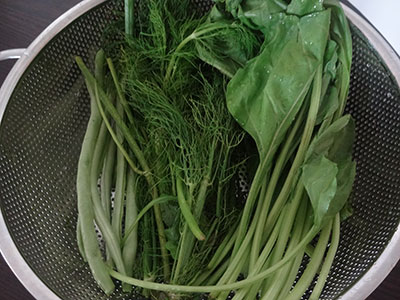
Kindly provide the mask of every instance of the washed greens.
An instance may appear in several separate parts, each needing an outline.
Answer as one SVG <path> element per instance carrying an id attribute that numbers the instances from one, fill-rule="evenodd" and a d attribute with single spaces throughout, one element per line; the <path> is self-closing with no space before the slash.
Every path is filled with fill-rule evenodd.
<path id="1" fill-rule="evenodd" d="M 329 274 L 338 245 L 341 218 L 348 217 L 351 210 L 348 202 L 357 169 L 351 155 L 356 131 L 350 115 L 343 116 L 348 92 L 352 48 L 349 27 L 339 3 L 334 0 L 221 0 L 216 2 L 207 16 L 199 17 L 188 0 L 178 6 L 171 0 L 138 1 L 143 12 L 135 20 L 133 0 L 125 0 L 125 26 L 116 30 L 122 35 L 97 53 L 94 75 L 78 56 L 77 63 L 84 76 L 91 99 L 92 112 L 82 149 L 78 173 L 78 245 L 83 258 L 88 262 L 94 277 L 107 295 L 113 291 L 112 277 L 122 281 L 124 292 L 131 292 L 134 284 L 145 297 L 194 298 L 205 292 L 211 298 L 225 300 L 231 291 L 234 299 L 299 299 L 319 272 L 319 278 L 310 298 L 318 299 Z M 95 238 L 94 223 L 98 226 L 106 243 L 104 259 Z M 296 284 L 292 287 L 304 256 L 310 256 L 310 262 Z M 248 194 L 238 188 L 244 179 L 249 183 Z M 319 236 L 314 248 L 309 245 Z"/>

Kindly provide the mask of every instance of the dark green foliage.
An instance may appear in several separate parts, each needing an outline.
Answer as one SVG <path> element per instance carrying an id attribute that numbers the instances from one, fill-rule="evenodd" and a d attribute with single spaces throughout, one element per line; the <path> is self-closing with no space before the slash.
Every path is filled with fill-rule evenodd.
<path id="1" fill-rule="evenodd" d="M 138 280 L 111 270 L 110 274 L 120 280 L 143 288 L 143 294 L 155 298 L 164 297 L 166 291 L 171 299 L 185 298 L 194 299 L 193 293 L 204 292 L 217 299 L 225 300 L 231 289 L 236 291 L 234 300 L 254 299 L 259 291 L 262 299 L 297 299 L 302 295 L 320 267 L 323 275 L 313 296 L 319 298 L 339 242 L 340 219 L 351 216 L 350 195 L 355 176 L 355 162 L 351 159 L 355 135 L 355 126 L 350 116 L 342 116 L 348 92 L 351 61 L 351 38 L 346 19 L 338 2 L 334 0 L 218 0 L 207 16 L 197 17 L 190 1 L 159 0 L 139 1 L 140 13 L 135 21 L 132 13 L 133 1 L 126 0 L 125 33 L 119 32 L 123 39 L 107 45 L 109 72 L 101 82 L 78 60 L 102 117 L 118 149 L 137 176 L 136 188 L 127 187 L 127 195 L 134 195 L 137 203 L 126 200 L 130 207 L 139 208 L 137 216 L 125 216 L 131 225 L 121 231 L 121 248 L 131 244 L 135 251 L 125 248 L 123 253 L 135 253 L 135 259 L 123 258 L 136 268 L 127 272 L 143 279 Z M 249 190 L 243 209 L 235 200 L 235 186 L 238 167 L 241 163 L 247 166 Z M 304 254 L 304 248 L 321 232 L 316 249 L 310 252 L 311 262 L 291 294 L 290 290 Z M 333 245 L 324 261 L 324 253 L 330 240 Z M 245 279 L 238 282 L 240 273 Z"/>

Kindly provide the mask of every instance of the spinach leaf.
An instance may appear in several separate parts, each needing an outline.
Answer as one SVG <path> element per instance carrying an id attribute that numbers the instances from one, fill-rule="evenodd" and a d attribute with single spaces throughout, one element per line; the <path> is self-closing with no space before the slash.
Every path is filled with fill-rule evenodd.
<path id="1" fill-rule="evenodd" d="M 294 16 L 274 16 L 269 24 L 270 28 L 270 36 L 266 37 L 263 50 L 257 57 L 253 59 L 242 69 L 237 72 L 228 85 L 227 94 L 227 101 L 228 109 L 241 126 L 252 136 L 256 143 L 261 159 L 269 153 L 274 153 L 284 137 L 288 129 L 298 112 L 308 92 L 318 66 L 322 62 L 328 38 L 330 11 L 325 11 L 301 18 Z M 283 17 L 284 23 L 280 22 Z"/>
<path id="2" fill-rule="evenodd" d="M 247 14 L 246 19 L 248 16 L 257 15 L 265 17 L 273 13 L 284 11 L 288 5 L 284 1 L 280 0 L 249 0 L 245 1 L 241 0 L 226 0 L 225 2 L 226 6 L 226 10 L 230 12 L 235 18 L 241 15 Z"/>
<path id="3" fill-rule="evenodd" d="M 166 203 L 161 206 L 163 221 L 166 225 L 165 234 L 167 242 L 165 246 L 173 258 L 176 259 L 177 256 L 178 246 L 180 238 L 179 225 L 180 227 L 180 219 L 179 208 L 175 202 L 169 202 L 171 203 Z"/>
<path id="4" fill-rule="evenodd" d="M 176 227 L 172 227 L 165 230 L 166 240 L 167 238 L 166 248 L 169 252 L 171 255 L 173 259 L 177 259 L 178 253 L 178 246 L 180 237 L 179 230 L 178 231 Z"/>
<path id="5" fill-rule="evenodd" d="M 305 163 L 303 166 L 302 181 L 308 193 L 314 212 L 314 224 L 319 227 L 323 225 L 343 209 L 348 199 L 354 182 L 356 166 L 354 161 L 352 161 L 352 151 L 355 135 L 355 127 L 352 119 L 348 114 L 335 122 L 323 132 L 315 137 L 308 150 Z"/>
<path id="6" fill-rule="evenodd" d="M 337 189 L 336 194 L 334 198 L 331 202 L 328 210 L 326 215 L 326 219 L 333 218 L 337 213 L 342 211 L 349 198 L 353 185 L 355 177 L 356 171 L 356 163 L 349 158 L 349 159 L 338 164 L 337 185 Z"/>
<path id="7" fill-rule="evenodd" d="M 268 1 L 264 0 L 250 0 L 244 2 L 237 10 L 237 18 L 239 19 L 250 28 L 255 29 L 262 30 L 265 34 L 266 22 L 276 14 L 283 13 L 286 8 L 286 4 L 281 1 L 271 0 Z"/>
<path id="8" fill-rule="evenodd" d="M 325 54 L 324 63 L 324 70 L 322 86 L 322 91 L 321 95 L 322 99 L 319 110 L 317 118 L 317 124 L 318 124 L 334 115 L 334 113 L 338 110 L 339 106 L 339 87 L 335 86 L 339 83 L 335 81 L 337 70 L 338 56 L 337 52 L 338 48 L 336 41 L 330 40 L 328 43 Z"/>
<path id="9" fill-rule="evenodd" d="M 320 108 L 318 112 L 317 120 L 317 124 L 319 124 L 324 120 L 330 117 L 336 112 L 339 107 L 339 99 L 338 90 L 335 86 L 331 86 L 328 90 L 320 104 Z"/>
<path id="10" fill-rule="evenodd" d="M 340 212 L 340 220 L 343 221 L 352 216 L 353 214 L 353 208 L 351 202 L 351 197 L 346 203 Z"/>
<path id="11" fill-rule="evenodd" d="M 337 178 L 338 170 L 338 165 L 321 155 L 311 160 L 303 166 L 302 180 L 310 199 L 314 213 L 314 224 L 319 227 L 320 227 L 330 209 L 330 205 L 336 194 L 338 186 Z"/>
<path id="12" fill-rule="evenodd" d="M 328 75 L 333 79 L 335 79 L 336 75 L 336 71 L 338 58 L 337 49 L 338 51 L 338 46 L 336 42 L 332 40 L 331 39 L 328 43 L 326 50 L 324 61 L 324 72 Z"/>
<path id="13" fill-rule="evenodd" d="M 319 155 L 325 155 L 329 159 L 337 163 L 341 162 L 346 161 L 351 158 L 353 146 L 355 138 L 355 127 L 354 122 L 350 115 L 345 115 L 333 123 L 324 131 L 316 136 L 312 142 L 306 156 L 306 160 Z"/>
<path id="14" fill-rule="evenodd" d="M 298 15 L 299 16 L 303 16 L 311 13 L 318 12 L 324 10 L 323 4 L 323 0 L 292 0 L 290 4 L 288 5 L 287 9 L 287 13 L 292 14 Z"/>
<path id="15" fill-rule="evenodd" d="M 335 116 L 337 120 L 343 113 L 348 94 L 350 82 L 350 71 L 352 60 L 352 39 L 350 30 L 347 19 L 340 4 L 337 0 L 325 0 L 324 5 L 332 11 L 331 29 L 330 30 L 331 39 L 337 43 L 338 47 L 337 54 L 338 52 L 338 57 L 337 76 L 335 84 L 339 92 L 339 107 Z"/>

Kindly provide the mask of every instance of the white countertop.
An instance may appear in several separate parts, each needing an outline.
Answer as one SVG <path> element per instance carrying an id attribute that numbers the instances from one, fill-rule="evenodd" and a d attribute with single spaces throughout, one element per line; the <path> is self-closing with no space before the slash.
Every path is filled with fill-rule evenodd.
<path id="1" fill-rule="evenodd" d="M 400 56 L 400 14 L 399 16 L 400 8 L 400 0 L 349 0 L 355 7 L 359 9 L 362 14 L 372 23 L 389 42 L 397 52 Z"/>

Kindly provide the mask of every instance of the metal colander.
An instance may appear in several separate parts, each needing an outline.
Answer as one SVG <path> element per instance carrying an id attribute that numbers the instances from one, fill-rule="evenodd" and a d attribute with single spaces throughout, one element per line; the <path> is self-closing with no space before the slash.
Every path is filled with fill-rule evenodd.
<path id="1" fill-rule="evenodd" d="M 90 111 L 88 97 L 82 76 L 74 62 L 74 55 L 80 55 L 88 60 L 101 43 L 103 30 L 108 24 L 121 17 L 122 1 L 91 0 L 82 2 L 51 25 L 24 53 L 6 80 L 0 93 L 0 244 L 3 255 L 19 278 L 37 299 L 140 299 L 135 296 L 123 294 L 119 287 L 110 297 L 105 296 L 94 281 L 86 263 L 82 260 L 77 249 L 75 236 L 77 216 L 75 183 L 78 158 Z M 383 280 L 400 256 L 400 233 L 398 229 L 400 217 L 400 88 L 400 61 L 385 40 L 361 17 L 351 9 L 345 6 L 346 13 L 351 21 L 354 45 L 354 59 L 350 92 L 347 110 L 354 117 L 357 127 L 357 138 L 354 154 L 358 169 L 353 198 L 354 215 L 343 224 L 339 249 L 336 258 L 321 299 L 363 299 Z M 193 3 L 199 11 L 206 12 L 210 6 L 210 0 L 198 0 Z"/>

